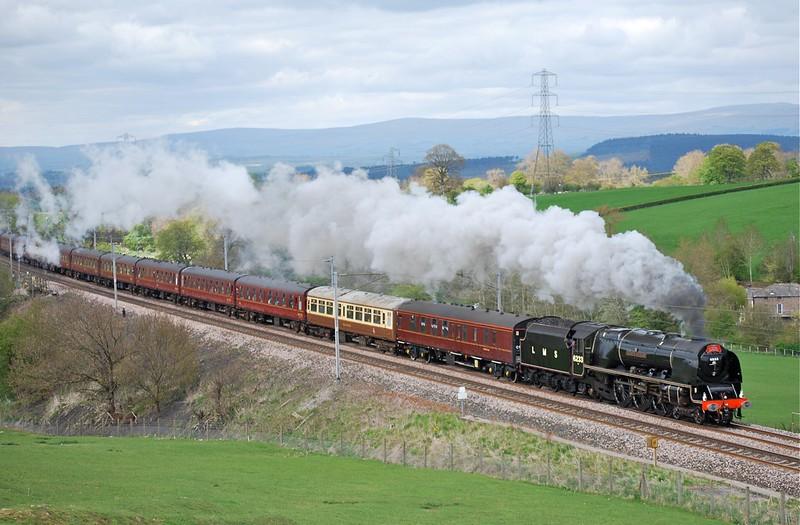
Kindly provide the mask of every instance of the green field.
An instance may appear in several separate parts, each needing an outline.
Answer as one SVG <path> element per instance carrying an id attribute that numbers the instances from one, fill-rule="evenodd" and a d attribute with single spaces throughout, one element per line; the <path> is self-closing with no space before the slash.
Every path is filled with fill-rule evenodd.
<path id="1" fill-rule="evenodd" d="M 679 202 L 626 212 L 616 227 L 616 231 L 638 230 L 650 238 L 664 252 L 673 253 L 682 238 L 695 238 L 705 231 L 710 231 L 720 218 L 724 218 L 732 232 L 741 231 L 750 224 L 754 224 L 768 242 L 787 239 L 790 232 L 800 232 L 800 182 Z"/>
<path id="2" fill-rule="evenodd" d="M 139 523 L 143 522 L 288 524 L 293 523 L 466 523 L 629 524 L 718 523 L 674 508 L 654 506 L 635 501 L 610 498 L 456 472 L 408 468 L 369 461 L 303 453 L 257 442 L 161 440 L 144 438 L 42 437 L 5 430 L 0 436 L 0 508 L 0 521 L 40 523 Z M 62 521 L 43 519 L 43 512 Z"/>
<path id="3" fill-rule="evenodd" d="M 737 184 L 685 186 L 653 187 L 654 186 L 637 187 L 581 192 L 570 192 L 558 194 L 547 194 L 537 195 L 537 209 L 543 209 L 554 205 L 574 211 L 592 210 L 604 205 L 613 208 L 617 208 L 651 202 L 682 196 L 701 194 L 711 191 L 717 191 L 750 185 L 754 183 L 735 183 Z"/>
<path id="4" fill-rule="evenodd" d="M 742 368 L 744 394 L 751 400 L 753 407 L 744 410 L 744 421 L 778 428 L 791 429 L 791 412 L 800 412 L 800 358 L 776 356 L 743 352 L 737 352 Z"/>

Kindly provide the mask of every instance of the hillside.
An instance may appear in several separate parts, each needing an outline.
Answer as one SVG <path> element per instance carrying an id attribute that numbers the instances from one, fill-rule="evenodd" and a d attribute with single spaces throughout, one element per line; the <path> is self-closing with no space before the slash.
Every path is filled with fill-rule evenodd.
<path id="1" fill-rule="evenodd" d="M 758 134 L 741 134 L 707 135 L 681 133 L 610 139 L 594 145 L 585 152 L 585 156 L 592 155 L 601 160 L 617 157 L 626 165 L 634 164 L 646 168 L 652 173 L 666 172 L 671 171 L 676 161 L 687 152 L 694 150 L 708 151 L 716 145 L 726 143 L 740 146 L 744 149 L 755 147 L 759 142 L 770 141 L 778 143 L 784 151 L 798 151 L 800 137 Z"/>
<path id="2" fill-rule="evenodd" d="M 691 239 L 712 228 L 719 219 L 725 219 L 732 233 L 740 231 L 753 223 L 769 243 L 786 239 L 790 232 L 800 232 L 800 182 L 787 185 L 756 189 L 645 208 L 625 213 L 617 227 L 617 231 L 637 230 L 645 234 L 665 253 L 673 253 L 682 238 Z"/>
<path id="3" fill-rule="evenodd" d="M 225 129 L 168 135 L 159 139 L 174 144 L 181 144 L 204 149 L 214 158 L 222 158 L 250 165 L 267 166 L 279 161 L 298 164 L 338 161 L 351 166 L 368 166 L 382 163 L 390 148 L 399 148 L 401 162 L 407 164 L 420 161 L 429 148 L 438 143 L 449 143 L 465 158 L 516 156 L 523 157 L 535 147 L 538 123 L 528 115 L 489 119 L 436 119 L 408 118 L 349 127 L 318 129 L 282 129 L 248 128 Z M 777 103 L 722 107 L 677 114 L 598 117 L 594 116 L 562 116 L 558 127 L 554 128 L 555 146 L 571 154 L 581 153 L 594 144 L 612 138 L 670 133 L 798 135 L 798 105 Z M 81 144 L 61 147 L 0 147 L 0 172 L 13 170 L 20 156 L 32 155 L 44 170 L 65 170 L 88 163 Z"/>

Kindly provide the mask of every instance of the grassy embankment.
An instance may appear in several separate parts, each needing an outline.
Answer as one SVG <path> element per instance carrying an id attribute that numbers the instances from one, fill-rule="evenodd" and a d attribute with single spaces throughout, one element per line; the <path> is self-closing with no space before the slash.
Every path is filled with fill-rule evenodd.
<path id="1" fill-rule="evenodd" d="M 800 412 L 800 359 L 792 357 L 774 356 L 739 352 L 737 355 L 742 365 L 745 396 L 752 400 L 753 406 L 749 409 L 744 410 L 744 421 L 778 428 L 791 429 L 791 412 Z"/>
<path id="2" fill-rule="evenodd" d="M 0 522 L 57 523 L 138 523 L 144 520 L 173 523 L 249 523 L 270 524 L 311 523 L 524 523 L 572 524 L 583 523 L 633 524 L 716 523 L 677 509 L 568 491 L 456 472 L 413 469 L 367 461 L 303 453 L 255 442 L 161 440 L 134 438 L 77 438 L 43 437 L 7 431 L 0 435 L 0 503 Z"/>

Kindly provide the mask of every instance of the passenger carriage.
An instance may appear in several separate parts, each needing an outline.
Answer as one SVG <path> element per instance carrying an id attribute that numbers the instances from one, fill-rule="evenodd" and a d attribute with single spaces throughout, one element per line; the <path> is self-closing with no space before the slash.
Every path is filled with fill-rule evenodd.
<path id="1" fill-rule="evenodd" d="M 246 275 L 237 279 L 235 283 L 237 315 L 245 317 L 249 320 L 256 320 L 299 329 L 306 321 L 305 309 L 306 305 L 306 295 L 310 287 L 302 284 L 277 280 L 260 276 Z"/>
<path id="2" fill-rule="evenodd" d="M 394 349 L 394 342 L 396 338 L 395 325 L 395 312 L 399 306 L 408 301 L 408 299 L 394 296 L 339 288 L 338 292 L 340 332 L 344 334 L 343 342 L 352 341 L 364 345 L 376 346 L 382 350 Z M 333 337 L 334 321 L 334 287 L 324 286 L 309 290 L 307 296 L 307 318 L 310 332 L 320 336 Z"/>

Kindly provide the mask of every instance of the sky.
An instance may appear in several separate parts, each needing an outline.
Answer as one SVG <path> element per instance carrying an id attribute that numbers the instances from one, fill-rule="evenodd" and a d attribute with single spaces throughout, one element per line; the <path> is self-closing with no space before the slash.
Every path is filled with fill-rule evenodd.
<path id="1" fill-rule="evenodd" d="M 109 0 L 0 1 L 0 146 L 77 144 L 115 140 L 124 133 L 143 139 L 170 133 L 236 127 L 319 128 L 352 125 L 406 117 L 458 118 L 524 115 L 537 112 L 531 73 L 545 68 L 558 74 L 553 110 L 562 115 L 621 115 L 683 112 L 726 105 L 798 101 L 799 42 L 798 0 L 618 1 L 575 0 L 495 2 L 401 0 L 367 1 L 168 0 L 127 2 Z"/>

